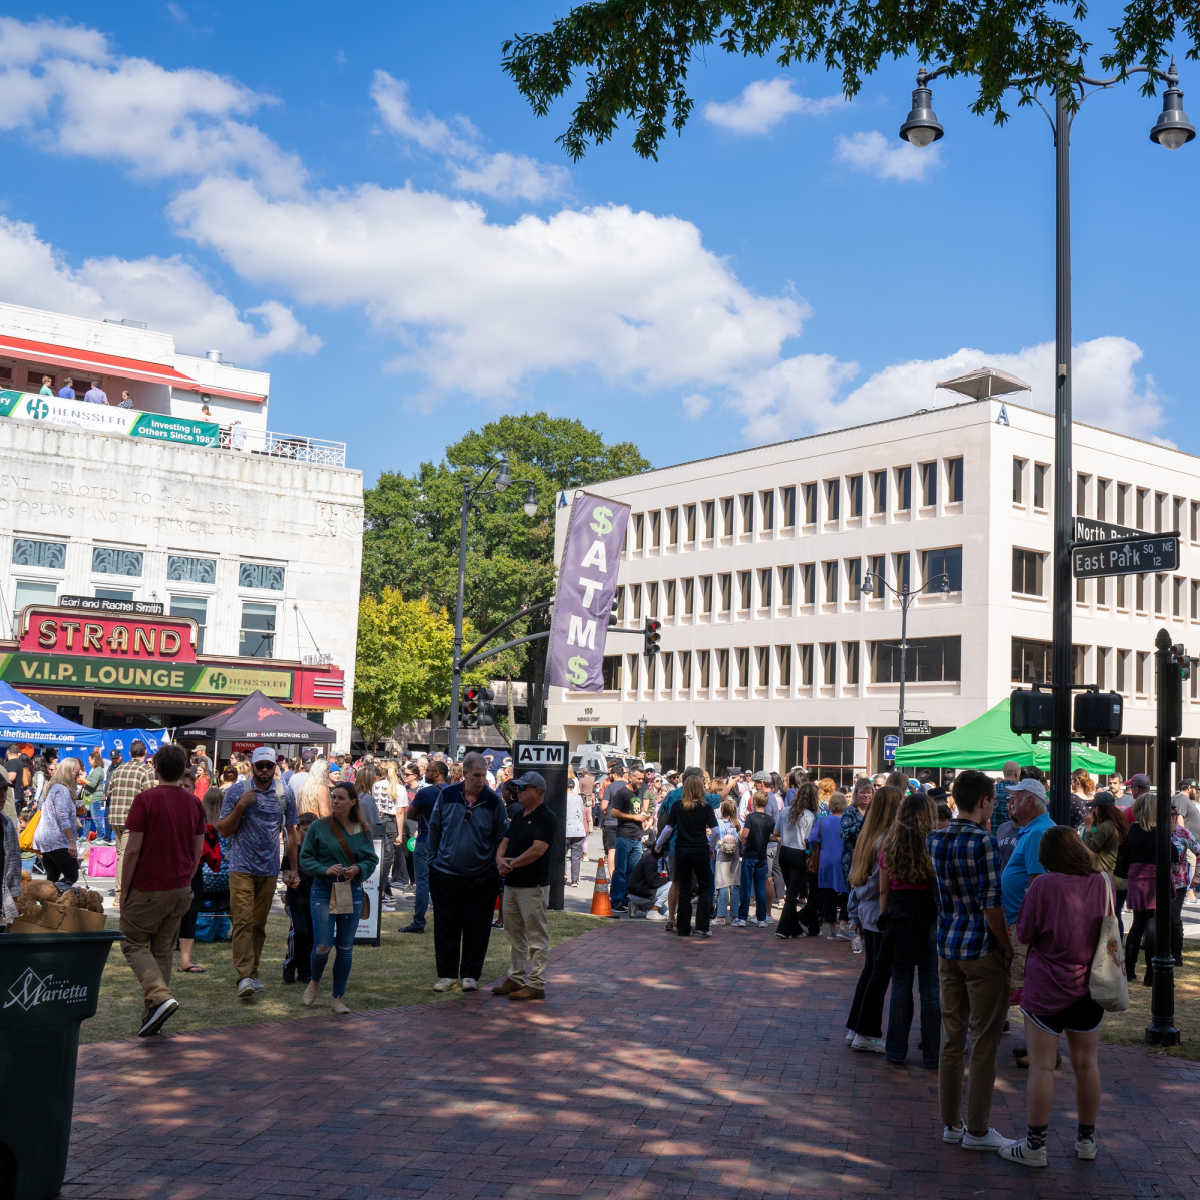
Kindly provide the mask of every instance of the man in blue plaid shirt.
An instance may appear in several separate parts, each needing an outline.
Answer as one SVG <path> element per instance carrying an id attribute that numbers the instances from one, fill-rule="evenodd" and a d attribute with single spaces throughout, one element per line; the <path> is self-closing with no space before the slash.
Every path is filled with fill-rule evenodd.
<path id="1" fill-rule="evenodd" d="M 939 1087 L 944 1141 L 974 1150 L 997 1150 L 1009 1141 L 989 1125 L 995 1077 L 995 1059 L 1008 1006 L 1011 947 L 1001 902 L 1001 870 L 997 842 L 987 829 L 994 801 L 994 782 L 982 772 L 968 769 L 955 778 L 952 792 L 959 813 L 947 828 L 929 834 L 928 844 L 937 880 L 939 913 L 937 937 L 943 1033 L 939 1065 Z M 972 1040 L 967 1086 L 967 1118 L 964 1130 L 961 1118 L 963 1071 L 968 1030 Z"/>

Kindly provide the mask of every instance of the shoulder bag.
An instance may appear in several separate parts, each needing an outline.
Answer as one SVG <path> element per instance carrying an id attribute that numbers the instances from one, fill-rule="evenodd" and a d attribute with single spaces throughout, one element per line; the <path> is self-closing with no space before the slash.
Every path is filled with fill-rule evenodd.
<path id="1" fill-rule="evenodd" d="M 336 915 L 347 915 L 353 911 L 352 892 L 352 881 L 335 881 L 332 890 L 330 911 Z M 327 817 L 326 822 L 337 839 L 350 866 L 357 865 L 348 843 L 337 821 Z M 370 899 L 364 885 L 360 919 L 367 919 L 370 915 Z"/>
<path id="2" fill-rule="evenodd" d="M 1107 1012 L 1124 1012 L 1130 1007 L 1128 983 L 1126 976 L 1121 934 L 1115 911 L 1113 887 L 1110 877 L 1104 872 L 1105 890 L 1105 913 L 1101 922 L 1100 932 L 1089 975 L 1089 992 L 1092 999 Z"/>

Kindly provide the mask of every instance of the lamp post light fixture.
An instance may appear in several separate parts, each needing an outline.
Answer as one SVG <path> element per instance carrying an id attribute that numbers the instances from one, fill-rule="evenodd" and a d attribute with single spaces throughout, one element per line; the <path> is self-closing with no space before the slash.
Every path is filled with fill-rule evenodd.
<path id="1" fill-rule="evenodd" d="M 1052 645 L 1053 726 L 1051 732 L 1050 812 L 1057 824 L 1070 823 L 1071 682 L 1072 678 L 1072 566 L 1073 528 L 1071 279 L 1070 272 L 1070 132 L 1078 106 L 1094 92 L 1111 88 L 1134 74 L 1147 74 L 1166 85 L 1162 113 L 1150 132 L 1151 141 L 1168 149 L 1176 149 L 1195 138 L 1195 130 L 1183 109 L 1174 59 L 1166 72 L 1151 67 L 1135 67 L 1106 80 L 1085 77 L 1057 80 L 1053 116 L 1036 94 L 1037 78 L 1010 79 L 1008 86 L 1018 88 L 1041 107 L 1051 125 L 1056 154 L 1056 281 L 1055 436 Z M 900 128 L 899 137 L 915 146 L 926 147 L 945 133 L 933 110 L 929 82 L 950 69 L 946 64 L 931 71 L 919 70 L 910 116 Z"/>
<path id="2" fill-rule="evenodd" d="M 907 657 L 907 621 L 909 608 L 916 597 L 928 591 L 936 590 L 947 594 L 951 589 L 951 580 L 947 573 L 932 577 L 918 588 L 898 588 L 887 582 L 885 577 L 869 570 L 863 580 L 861 590 L 868 596 L 878 595 L 882 599 L 885 591 L 891 592 L 900 602 L 902 613 L 897 731 L 900 746 L 904 745 L 904 719 Z"/>
<path id="3" fill-rule="evenodd" d="M 638 721 L 639 746 L 638 744 L 639 757 L 644 760 L 646 756 L 646 741 L 647 717 L 643 714 Z"/>
<path id="4" fill-rule="evenodd" d="M 451 759 L 457 759 L 463 647 L 464 598 L 468 527 L 469 519 L 477 496 L 493 493 L 504 493 L 513 481 L 507 456 L 503 455 L 484 465 L 478 476 L 464 478 L 460 511 L 460 526 L 454 631 L 452 647 L 452 669 L 450 710 L 448 724 L 448 751 Z M 522 508 L 527 517 L 535 517 L 538 507 L 536 486 L 532 481 L 517 480 L 526 485 Z"/>

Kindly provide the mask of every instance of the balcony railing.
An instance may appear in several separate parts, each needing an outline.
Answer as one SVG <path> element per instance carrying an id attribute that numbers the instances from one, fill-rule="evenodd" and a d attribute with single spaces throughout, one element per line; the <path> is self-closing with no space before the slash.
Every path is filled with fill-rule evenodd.
<path id="1" fill-rule="evenodd" d="M 298 435 L 251 429 L 238 425 L 221 427 L 218 442 L 218 449 L 228 450 L 326 466 L 344 467 L 346 463 L 346 443 Z"/>

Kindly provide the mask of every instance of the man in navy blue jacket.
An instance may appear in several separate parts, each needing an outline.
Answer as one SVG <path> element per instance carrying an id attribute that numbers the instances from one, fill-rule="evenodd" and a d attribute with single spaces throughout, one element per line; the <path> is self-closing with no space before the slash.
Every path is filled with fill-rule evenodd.
<path id="1" fill-rule="evenodd" d="M 438 977 L 433 990 L 443 992 L 461 984 L 463 991 L 476 990 L 490 939 L 492 915 L 500 884 L 495 855 L 508 827 L 503 800 L 486 785 L 487 761 L 482 755 L 472 752 L 463 757 L 464 781 L 444 788 L 429 821 L 429 888 L 435 913 L 434 932 L 436 966 Z"/>

